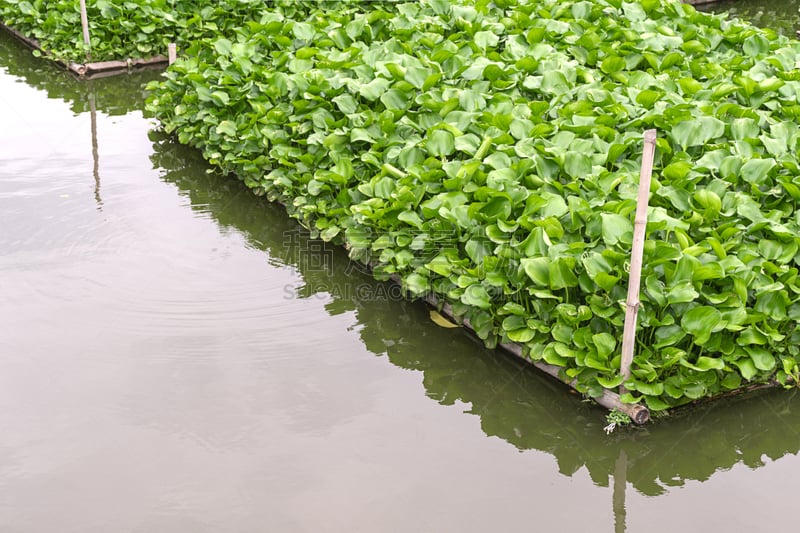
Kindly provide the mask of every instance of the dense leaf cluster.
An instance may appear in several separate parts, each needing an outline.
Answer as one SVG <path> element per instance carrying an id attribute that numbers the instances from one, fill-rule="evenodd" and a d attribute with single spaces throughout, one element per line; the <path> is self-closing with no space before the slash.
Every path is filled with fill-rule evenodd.
<path id="1" fill-rule="evenodd" d="M 290 16 L 304 16 L 313 9 L 335 3 L 347 3 L 351 0 L 215 0 L 87 0 L 87 17 L 89 24 L 91 61 L 152 57 L 166 54 L 168 43 L 175 42 L 181 50 L 199 39 L 212 38 L 231 33 L 265 9 L 280 10 Z M 86 55 L 81 25 L 79 0 L 0 0 L 0 21 L 39 42 L 44 50 L 60 60 L 85 61 Z"/>
<path id="2" fill-rule="evenodd" d="M 640 329 L 627 401 L 646 401 L 651 409 L 661 409 L 766 380 L 796 381 L 800 357 L 798 255 L 800 181 L 797 157 L 800 74 L 800 44 L 752 26 L 701 13 L 677 1 L 427 0 L 407 3 L 342 3 L 310 7 L 303 17 L 276 10 L 263 11 L 227 36 L 197 42 L 154 89 L 149 105 L 167 132 L 202 150 L 208 160 L 276 200 L 324 239 L 347 243 L 354 258 L 378 264 L 376 275 L 398 274 L 412 294 L 432 291 L 447 300 L 489 345 L 508 340 L 524 345 L 531 358 L 558 365 L 590 395 L 620 385 L 619 351 L 643 129 L 657 128 L 660 134 L 645 251 Z"/>

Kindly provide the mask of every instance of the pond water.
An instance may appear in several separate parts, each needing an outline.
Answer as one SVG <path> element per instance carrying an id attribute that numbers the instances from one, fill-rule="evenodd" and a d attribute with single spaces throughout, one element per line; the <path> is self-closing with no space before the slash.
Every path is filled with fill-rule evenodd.
<path id="1" fill-rule="evenodd" d="M 143 84 L 157 72 L 79 82 L 32 55 L 0 32 L 0 352 L 0 531 L 5 533 L 72 532 L 393 532 L 766 530 L 791 525 L 800 468 L 800 396 L 794 391 L 771 391 L 699 406 L 640 429 L 604 435 L 605 413 L 528 366 L 483 347 L 459 329 L 443 329 L 431 322 L 426 306 L 401 300 L 389 285 L 375 282 L 349 262 L 344 251 L 313 240 L 278 207 L 252 195 L 233 178 L 212 174 L 197 153 L 150 131 L 153 123 L 143 116 Z"/>
<path id="2" fill-rule="evenodd" d="M 771 28 L 787 36 L 794 37 L 800 28 L 800 0 L 785 0 L 781 1 L 771 0 L 725 0 L 697 6 L 700 10 L 715 12 L 726 12 L 733 16 L 746 20 L 758 26 Z"/>

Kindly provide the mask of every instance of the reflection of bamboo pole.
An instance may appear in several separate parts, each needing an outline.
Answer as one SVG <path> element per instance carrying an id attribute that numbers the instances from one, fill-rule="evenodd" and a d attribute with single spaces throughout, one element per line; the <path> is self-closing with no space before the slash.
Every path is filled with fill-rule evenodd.
<path id="1" fill-rule="evenodd" d="M 644 131 L 644 148 L 641 167 L 630 264 L 630 273 L 621 354 L 620 374 L 627 380 L 630 376 L 634 349 L 637 317 L 640 304 L 639 299 L 643 251 L 647 218 L 647 213 L 656 137 L 656 130 L 652 129 Z"/>
<path id="2" fill-rule="evenodd" d="M 91 60 L 90 39 L 89 32 L 87 11 L 86 4 L 86 0 L 80 0 L 81 21 L 83 36 L 87 60 Z"/>
<path id="3" fill-rule="evenodd" d="M 624 450 L 620 449 L 618 457 L 615 466 L 613 493 L 613 508 L 615 523 L 615 533 L 625 533 L 626 529 L 626 505 L 627 463 L 627 456 Z"/>
<path id="4" fill-rule="evenodd" d="M 91 88 L 89 94 L 89 98 L 91 129 L 92 152 L 93 160 L 93 174 L 95 182 L 94 195 L 99 210 L 102 210 L 102 200 L 100 196 L 99 158 L 97 135 L 97 129 L 96 108 L 94 88 Z"/>

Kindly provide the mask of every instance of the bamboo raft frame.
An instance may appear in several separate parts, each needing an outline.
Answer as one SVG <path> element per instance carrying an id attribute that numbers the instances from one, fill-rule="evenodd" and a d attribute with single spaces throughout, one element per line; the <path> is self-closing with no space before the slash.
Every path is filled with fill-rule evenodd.
<path id="1" fill-rule="evenodd" d="M 0 22 L 0 29 L 4 30 L 33 50 L 37 50 L 57 64 L 80 79 L 89 79 L 117 75 L 148 68 L 160 68 L 167 65 L 169 61 L 168 57 L 162 56 L 155 56 L 147 59 L 131 58 L 124 60 L 116 60 L 81 63 L 66 61 L 55 58 L 48 52 L 42 49 L 39 42 Z"/>

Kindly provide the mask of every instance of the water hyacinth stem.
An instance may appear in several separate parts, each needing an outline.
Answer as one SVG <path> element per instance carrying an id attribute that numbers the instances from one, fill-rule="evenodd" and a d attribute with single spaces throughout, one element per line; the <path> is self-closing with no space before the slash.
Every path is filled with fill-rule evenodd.
<path id="1" fill-rule="evenodd" d="M 644 241 L 647 221 L 647 214 L 656 138 L 656 130 L 652 129 L 644 131 L 644 147 L 641 167 L 631 255 L 629 284 L 628 288 L 621 357 L 620 373 L 627 380 L 630 376 L 635 342 L 636 324 L 640 303 L 639 299 Z M 624 386 L 620 389 L 624 392 Z"/>

